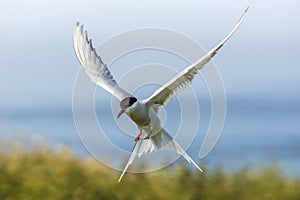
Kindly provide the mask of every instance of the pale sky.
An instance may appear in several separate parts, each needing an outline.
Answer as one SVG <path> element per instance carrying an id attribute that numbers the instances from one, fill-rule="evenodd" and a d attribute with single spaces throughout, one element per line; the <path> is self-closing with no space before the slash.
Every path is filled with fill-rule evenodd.
<path id="1" fill-rule="evenodd" d="M 0 2 L 0 22 L 2 27 L 0 33 L 0 66 L 0 108 L 18 106 L 23 107 L 70 104 L 73 85 L 77 71 L 80 66 L 76 59 L 72 45 L 72 35 L 75 24 L 78 20 L 85 25 L 95 44 L 100 43 L 115 35 L 128 30 L 145 27 L 157 27 L 170 29 L 180 32 L 196 41 L 208 50 L 220 41 L 234 26 L 245 8 L 250 5 L 248 15 L 238 32 L 224 47 L 213 60 L 218 67 L 224 80 L 226 91 L 231 95 L 256 95 L 262 97 L 299 98 L 300 91 L 299 68 L 300 58 L 299 53 L 300 37 L 300 2 L 296 0 L 279 1 L 269 0 L 239 1 L 235 0 L 219 1 L 215 0 L 209 1 L 154 1 L 78 1 L 74 0 L 62 1 L 53 0 L 41 1 L 28 0 L 24 1 L 11 0 Z"/>

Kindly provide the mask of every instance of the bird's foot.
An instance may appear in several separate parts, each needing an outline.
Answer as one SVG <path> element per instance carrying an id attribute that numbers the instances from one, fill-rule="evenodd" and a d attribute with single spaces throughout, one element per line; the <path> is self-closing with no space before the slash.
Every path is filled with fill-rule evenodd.
<path id="1" fill-rule="evenodd" d="M 148 135 L 143 139 L 149 139 L 151 137 Z"/>
<path id="2" fill-rule="evenodd" d="M 139 135 L 135 137 L 135 141 L 136 141 L 140 140 L 140 135 Z"/>
<path id="3" fill-rule="evenodd" d="M 135 137 L 135 141 L 141 140 L 140 139 L 141 134 L 142 136 L 142 131 L 140 131 L 140 133 Z"/>
<path id="4" fill-rule="evenodd" d="M 148 133 L 146 137 L 143 139 L 149 139 L 152 133 L 151 131 L 150 133 Z"/>

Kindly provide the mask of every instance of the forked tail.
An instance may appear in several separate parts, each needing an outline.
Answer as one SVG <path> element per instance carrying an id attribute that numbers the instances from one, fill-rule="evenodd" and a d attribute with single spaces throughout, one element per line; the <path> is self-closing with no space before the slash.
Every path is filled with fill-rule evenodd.
<path id="1" fill-rule="evenodd" d="M 193 160 L 181 147 L 166 131 L 166 130 L 162 129 L 160 132 L 154 135 L 149 139 L 142 139 L 137 141 L 134 146 L 133 150 L 125 167 L 119 179 L 118 180 L 119 183 L 127 170 L 130 164 L 132 164 L 136 156 L 140 157 L 142 154 L 154 151 L 156 151 L 163 148 L 168 150 L 172 150 L 183 156 L 188 162 L 193 164 L 196 168 L 202 172 L 204 172 L 202 170 Z"/>

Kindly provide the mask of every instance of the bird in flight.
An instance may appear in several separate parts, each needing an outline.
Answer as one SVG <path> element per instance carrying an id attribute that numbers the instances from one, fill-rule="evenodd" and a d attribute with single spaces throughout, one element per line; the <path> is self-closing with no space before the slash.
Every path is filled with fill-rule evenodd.
<path id="1" fill-rule="evenodd" d="M 83 25 L 77 22 L 74 32 L 73 42 L 76 55 L 80 63 L 92 81 L 109 92 L 120 101 L 120 111 L 117 115 L 118 118 L 125 113 L 133 120 L 139 129 L 139 133 L 135 138 L 135 145 L 127 163 L 118 181 L 119 183 L 131 163 L 132 164 L 136 156 L 140 157 L 142 154 L 159 150 L 163 148 L 169 150 L 173 150 L 184 157 L 188 162 L 193 164 L 196 168 L 202 172 L 202 170 L 162 126 L 160 119 L 158 116 L 159 108 L 167 104 L 169 100 L 175 96 L 190 83 L 199 70 L 204 67 L 224 44 L 236 31 L 240 26 L 246 15 L 248 8 L 247 8 L 232 31 L 224 39 L 205 55 L 182 71 L 152 94 L 148 99 L 139 100 L 131 94 L 119 86 L 111 74 L 106 64 L 105 64 L 97 53 L 92 44 L 92 40 L 88 38 L 87 31 L 83 31 Z"/>

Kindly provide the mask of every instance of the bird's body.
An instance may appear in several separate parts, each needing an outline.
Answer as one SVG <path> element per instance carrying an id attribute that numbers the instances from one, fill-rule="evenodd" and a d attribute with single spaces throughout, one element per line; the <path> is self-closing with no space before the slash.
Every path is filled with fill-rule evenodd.
<path id="1" fill-rule="evenodd" d="M 151 126 L 151 121 L 153 124 L 153 119 L 150 117 L 154 117 L 153 114 L 154 116 L 153 110 L 148 108 L 147 107 L 145 104 L 138 100 L 135 104 L 133 104 L 128 110 L 127 108 L 126 114 L 135 122 L 138 127 L 146 127 Z"/>
<path id="2" fill-rule="evenodd" d="M 160 119 L 157 113 L 153 108 L 149 108 L 145 102 L 143 101 L 139 101 L 139 100 L 134 104 L 130 107 L 130 108 L 126 110 L 126 114 L 133 120 L 138 127 L 141 132 L 150 136 L 155 134 L 161 130 L 162 128 Z"/>
<path id="3" fill-rule="evenodd" d="M 220 43 L 205 55 L 180 73 L 156 91 L 148 98 L 143 100 L 139 100 L 131 94 L 119 87 L 108 69 L 96 52 L 92 45 L 92 41 L 88 39 L 87 32 L 83 32 L 83 26 L 81 26 L 77 23 L 74 33 L 74 46 L 75 52 L 79 61 L 84 68 L 86 72 L 90 77 L 91 81 L 102 87 L 120 100 L 120 104 L 121 110 L 118 115 L 119 118 L 124 113 L 126 113 L 138 127 L 140 134 L 135 138 L 136 142 L 132 153 L 124 170 L 119 179 L 120 181 L 125 172 L 136 156 L 140 157 L 143 154 L 164 148 L 165 149 L 173 150 L 184 157 L 189 162 L 195 165 L 196 168 L 202 171 L 200 168 L 190 157 L 177 143 L 166 130 L 162 127 L 160 119 L 158 115 L 159 108 L 167 103 L 170 99 L 176 95 L 185 87 L 190 84 L 195 75 L 210 60 L 239 27 L 246 14 L 248 8 L 247 8 L 235 27 Z"/>

